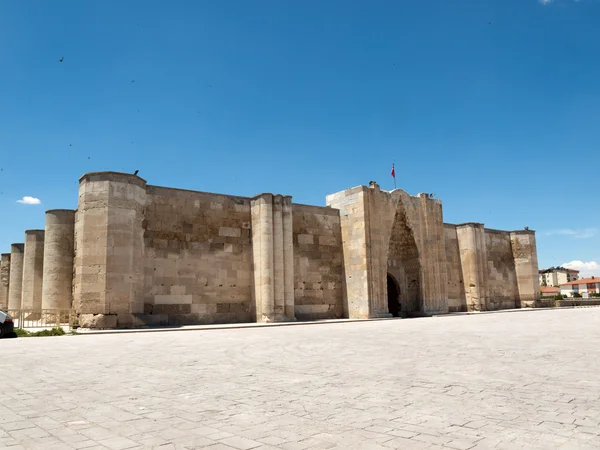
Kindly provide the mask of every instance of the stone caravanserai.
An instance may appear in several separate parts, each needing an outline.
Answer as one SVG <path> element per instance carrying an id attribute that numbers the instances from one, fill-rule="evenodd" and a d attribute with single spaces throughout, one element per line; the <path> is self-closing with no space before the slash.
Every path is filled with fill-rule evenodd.
<path id="1" fill-rule="evenodd" d="M 98 172 L 84 174 L 79 181 L 78 210 L 47 210 L 45 230 L 26 230 L 24 243 L 11 244 L 11 254 L 2 254 L 0 268 L 0 306 L 22 311 L 73 310 L 81 327 L 102 328 L 160 325 L 291 321 L 342 318 L 368 318 L 440 314 L 458 311 L 477 311 L 535 306 L 540 294 L 535 234 L 532 230 L 504 231 L 487 229 L 480 223 L 444 224 L 441 201 L 423 193 L 412 197 L 402 190 L 384 191 L 374 182 L 327 196 L 326 207 L 292 203 L 292 197 L 267 193 L 249 198 L 148 185 L 140 176 L 114 172 Z"/>

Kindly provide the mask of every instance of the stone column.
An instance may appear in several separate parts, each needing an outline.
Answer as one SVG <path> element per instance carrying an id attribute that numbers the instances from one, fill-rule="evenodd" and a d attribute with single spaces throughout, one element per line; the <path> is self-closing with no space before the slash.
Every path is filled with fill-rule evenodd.
<path id="1" fill-rule="evenodd" d="M 274 311 L 276 315 L 285 315 L 285 306 L 284 301 L 285 297 L 284 284 L 284 255 L 283 232 L 283 199 L 281 195 L 273 195 L 273 249 L 274 255 L 273 259 L 274 263 L 273 271 L 274 283 Z"/>
<path id="2" fill-rule="evenodd" d="M 23 243 L 11 244 L 10 271 L 8 303 L 8 309 L 13 310 L 17 310 L 21 308 L 22 292 L 23 264 L 24 248 Z"/>
<path id="3" fill-rule="evenodd" d="M 294 285 L 294 266 L 293 243 L 293 225 L 292 196 L 283 196 L 283 248 L 284 270 L 284 292 L 285 314 L 290 321 L 296 321 L 295 312 Z"/>
<path id="4" fill-rule="evenodd" d="M 456 226 L 462 271 L 463 282 L 467 307 L 467 311 L 480 311 L 488 309 L 487 298 L 487 259 L 485 241 L 484 225 L 479 223 L 464 223 Z M 495 309 L 492 304 L 490 309 Z"/>
<path id="5" fill-rule="evenodd" d="M 43 271 L 42 300 L 42 309 L 55 309 L 66 310 L 71 308 L 72 299 L 74 245 L 75 210 L 48 210 L 46 216 Z"/>
<path id="6" fill-rule="evenodd" d="M 277 322 L 295 320 L 295 315 L 289 313 L 293 312 L 293 254 L 290 257 L 290 248 L 293 253 L 292 239 L 291 204 L 291 197 L 287 197 L 284 202 L 282 195 L 262 194 L 252 199 L 251 203 L 252 221 L 252 236 L 255 297 L 257 322 Z M 292 261 L 290 265 L 286 265 L 286 258 Z M 284 224 L 284 208 L 286 212 L 285 225 Z M 288 203 L 285 209 L 283 203 Z"/>
<path id="7" fill-rule="evenodd" d="M 44 251 L 44 230 L 25 230 L 25 242 L 23 264 L 22 303 L 22 308 L 32 310 L 36 314 L 40 313 L 42 308 L 42 293 L 43 273 Z"/>
<path id="8" fill-rule="evenodd" d="M 257 322 L 270 322 L 274 320 L 274 288 L 273 245 L 273 198 L 272 194 L 263 194 L 252 199 L 251 204 L 252 228 L 252 243 L 254 267 L 254 279 Z"/>
<path id="9" fill-rule="evenodd" d="M 421 246 L 420 250 L 421 270 L 421 284 L 423 295 L 422 313 L 426 315 L 448 313 L 447 273 L 446 268 L 445 237 L 443 220 L 442 205 L 440 200 L 431 198 L 429 194 L 419 193 L 420 212 L 420 230 Z"/>
<path id="10" fill-rule="evenodd" d="M 0 257 L 0 308 L 8 309 L 8 296 L 9 292 L 10 272 L 10 254 L 8 253 L 6 254 L 1 254 Z"/>
<path id="11" fill-rule="evenodd" d="M 144 325 L 137 316 L 143 313 L 144 261 L 143 223 L 146 203 L 146 181 L 135 175 L 113 172 L 97 172 L 83 175 L 80 179 L 78 208 L 76 225 L 77 235 L 74 269 L 73 306 L 79 314 L 80 327 L 106 328 Z"/>
<path id="12" fill-rule="evenodd" d="M 519 296 L 517 306 L 522 308 L 535 306 L 536 301 L 539 300 L 540 292 L 538 267 L 537 250 L 535 232 L 531 230 L 519 230 L 510 233 L 511 239 L 511 244 L 515 266 Z"/>

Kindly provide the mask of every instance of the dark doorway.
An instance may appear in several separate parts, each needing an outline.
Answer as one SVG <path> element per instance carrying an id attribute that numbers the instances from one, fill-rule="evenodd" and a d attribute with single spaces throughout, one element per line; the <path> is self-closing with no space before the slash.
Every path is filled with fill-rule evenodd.
<path id="1" fill-rule="evenodd" d="M 394 279 L 388 274 L 387 277 L 388 306 L 389 312 L 394 317 L 400 317 L 401 309 L 399 301 L 399 292 L 398 287 Z"/>

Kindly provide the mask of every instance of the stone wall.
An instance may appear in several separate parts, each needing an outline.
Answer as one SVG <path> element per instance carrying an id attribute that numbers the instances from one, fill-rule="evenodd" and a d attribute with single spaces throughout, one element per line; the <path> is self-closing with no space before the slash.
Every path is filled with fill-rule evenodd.
<path id="1" fill-rule="evenodd" d="M 487 310 L 493 310 L 511 308 L 515 308 L 516 302 L 519 298 L 515 265 L 511 244 L 510 232 L 489 229 L 485 229 L 486 248 L 487 260 Z"/>
<path id="2" fill-rule="evenodd" d="M 463 278 L 458 239 L 456 225 L 450 224 L 444 224 L 446 255 L 446 262 L 448 301 L 448 308 L 450 312 L 458 312 L 467 310 L 466 306 L 465 289 Z"/>
<path id="3" fill-rule="evenodd" d="M 1 254 L 0 259 L 0 308 L 8 309 L 9 282 L 10 278 L 10 252 L 5 254 Z"/>
<path id="4" fill-rule="evenodd" d="M 294 276 L 295 312 L 297 320 L 309 320 L 335 318 L 340 318 L 344 316 L 343 297 L 344 269 L 343 264 L 342 239 L 340 223 L 340 213 L 337 209 L 313 206 L 294 204 L 293 209 Z"/>
<path id="5" fill-rule="evenodd" d="M 507 232 L 485 229 L 482 223 L 444 224 L 441 201 L 426 193 L 411 197 L 404 190 L 382 191 L 375 182 L 327 196 L 327 207 L 292 204 L 292 197 L 267 193 L 249 198 L 152 186 L 136 175 L 112 172 L 87 173 L 80 178 L 78 210 L 48 210 L 45 246 L 43 230 L 27 233 L 27 245 L 12 245 L 9 268 L 4 260 L 0 272 L 0 301 L 6 297 L 6 278 L 9 277 L 8 302 L 12 309 L 24 308 L 68 308 L 71 287 L 74 307 L 82 327 L 108 328 L 150 325 L 288 321 L 333 318 L 371 318 L 395 315 L 427 315 L 534 305 L 539 294 L 535 232 L 527 230 Z M 69 279 L 74 252 L 73 277 Z"/>
<path id="6" fill-rule="evenodd" d="M 515 265 L 519 297 L 516 307 L 532 307 L 539 300 L 540 294 L 537 251 L 535 232 L 531 230 L 510 231 L 511 246 Z"/>
<path id="7" fill-rule="evenodd" d="M 441 202 L 424 194 L 414 197 L 399 189 L 390 192 L 382 191 L 376 183 L 372 183 L 369 188 L 362 186 L 327 196 L 327 205 L 340 209 L 345 270 L 349 317 L 363 318 L 368 317 L 389 317 L 387 286 L 389 258 L 398 260 L 401 255 L 394 256 L 390 251 L 400 247 L 394 244 L 396 230 L 407 235 L 399 238 L 410 244 L 411 254 L 407 267 L 411 271 L 419 273 L 418 286 L 411 287 L 418 295 L 418 313 L 430 315 L 448 312 L 447 283 L 444 231 Z M 397 226 L 399 220 L 404 222 L 406 226 Z M 414 276 L 408 282 L 415 284 Z"/>
<path id="8" fill-rule="evenodd" d="M 462 277 L 465 293 L 465 307 L 467 311 L 481 311 L 487 309 L 488 284 L 487 252 L 486 247 L 484 225 L 480 223 L 464 223 L 456 226 L 461 264 Z"/>
<path id="9" fill-rule="evenodd" d="M 111 172 L 87 173 L 80 178 L 78 211 L 76 217 L 75 229 L 76 241 L 75 246 L 73 296 L 73 306 L 80 315 L 80 324 L 94 326 L 134 326 L 144 324 L 136 318 L 144 310 L 143 235 L 142 224 L 146 201 L 146 181 L 134 175 Z"/>
<path id="10" fill-rule="evenodd" d="M 168 316 L 168 323 L 207 323 L 252 322 L 253 318 L 251 309 L 252 299 L 252 268 L 250 199 L 246 198 L 152 186 L 148 186 L 143 235 L 145 249 L 144 264 L 144 309 L 147 314 Z"/>
<path id="11" fill-rule="evenodd" d="M 343 246 L 343 264 L 345 274 L 343 304 L 345 317 L 354 318 L 368 318 L 372 313 L 372 307 L 370 297 L 371 273 L 367 263 L 368 236 L 365 232 L 366 225 L 365 193 L 367 188 L 363 186 L 359 186 L 327 196 L 327 205 L 339 210 L 342 242 Z"/>

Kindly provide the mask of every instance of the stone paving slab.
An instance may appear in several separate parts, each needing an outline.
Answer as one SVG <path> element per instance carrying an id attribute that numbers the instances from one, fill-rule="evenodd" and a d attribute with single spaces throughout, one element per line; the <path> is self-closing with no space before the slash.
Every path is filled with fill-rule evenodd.
<path id="1" fill-rule="evenodd" d="M 304 322 L 299 321 L 281 322 L 264 322 L 215 324 L 197 325 L 167 326 L 127 328 L 109 329 L 100 329 L 78 328 L 75 333 L 83 335 L 104 334 L 121 334 L 130 333 L 153 332 L 189 331 L 208 330 L 234 329 L 245 328 L 254 328 L 277 327 L 314 325 L 329 324 L 337 324 L 389 320 L 396 320 L 392 318 L 373 318 L 371 319 L 327 319 Z"/>
<path id="2" fill-rule="evenodd" d="M 315 449 L 496 449 L 535 448 L 600 449 L 600 309 L 560 309 L 518 314 L 494 314 L 391 320 L 314 326 L 264 327 L 210 331 L 117 334 L 14 339 L 0 340 L 2 370 L 0 388 L 0 448 L 22 449 Z"/>

